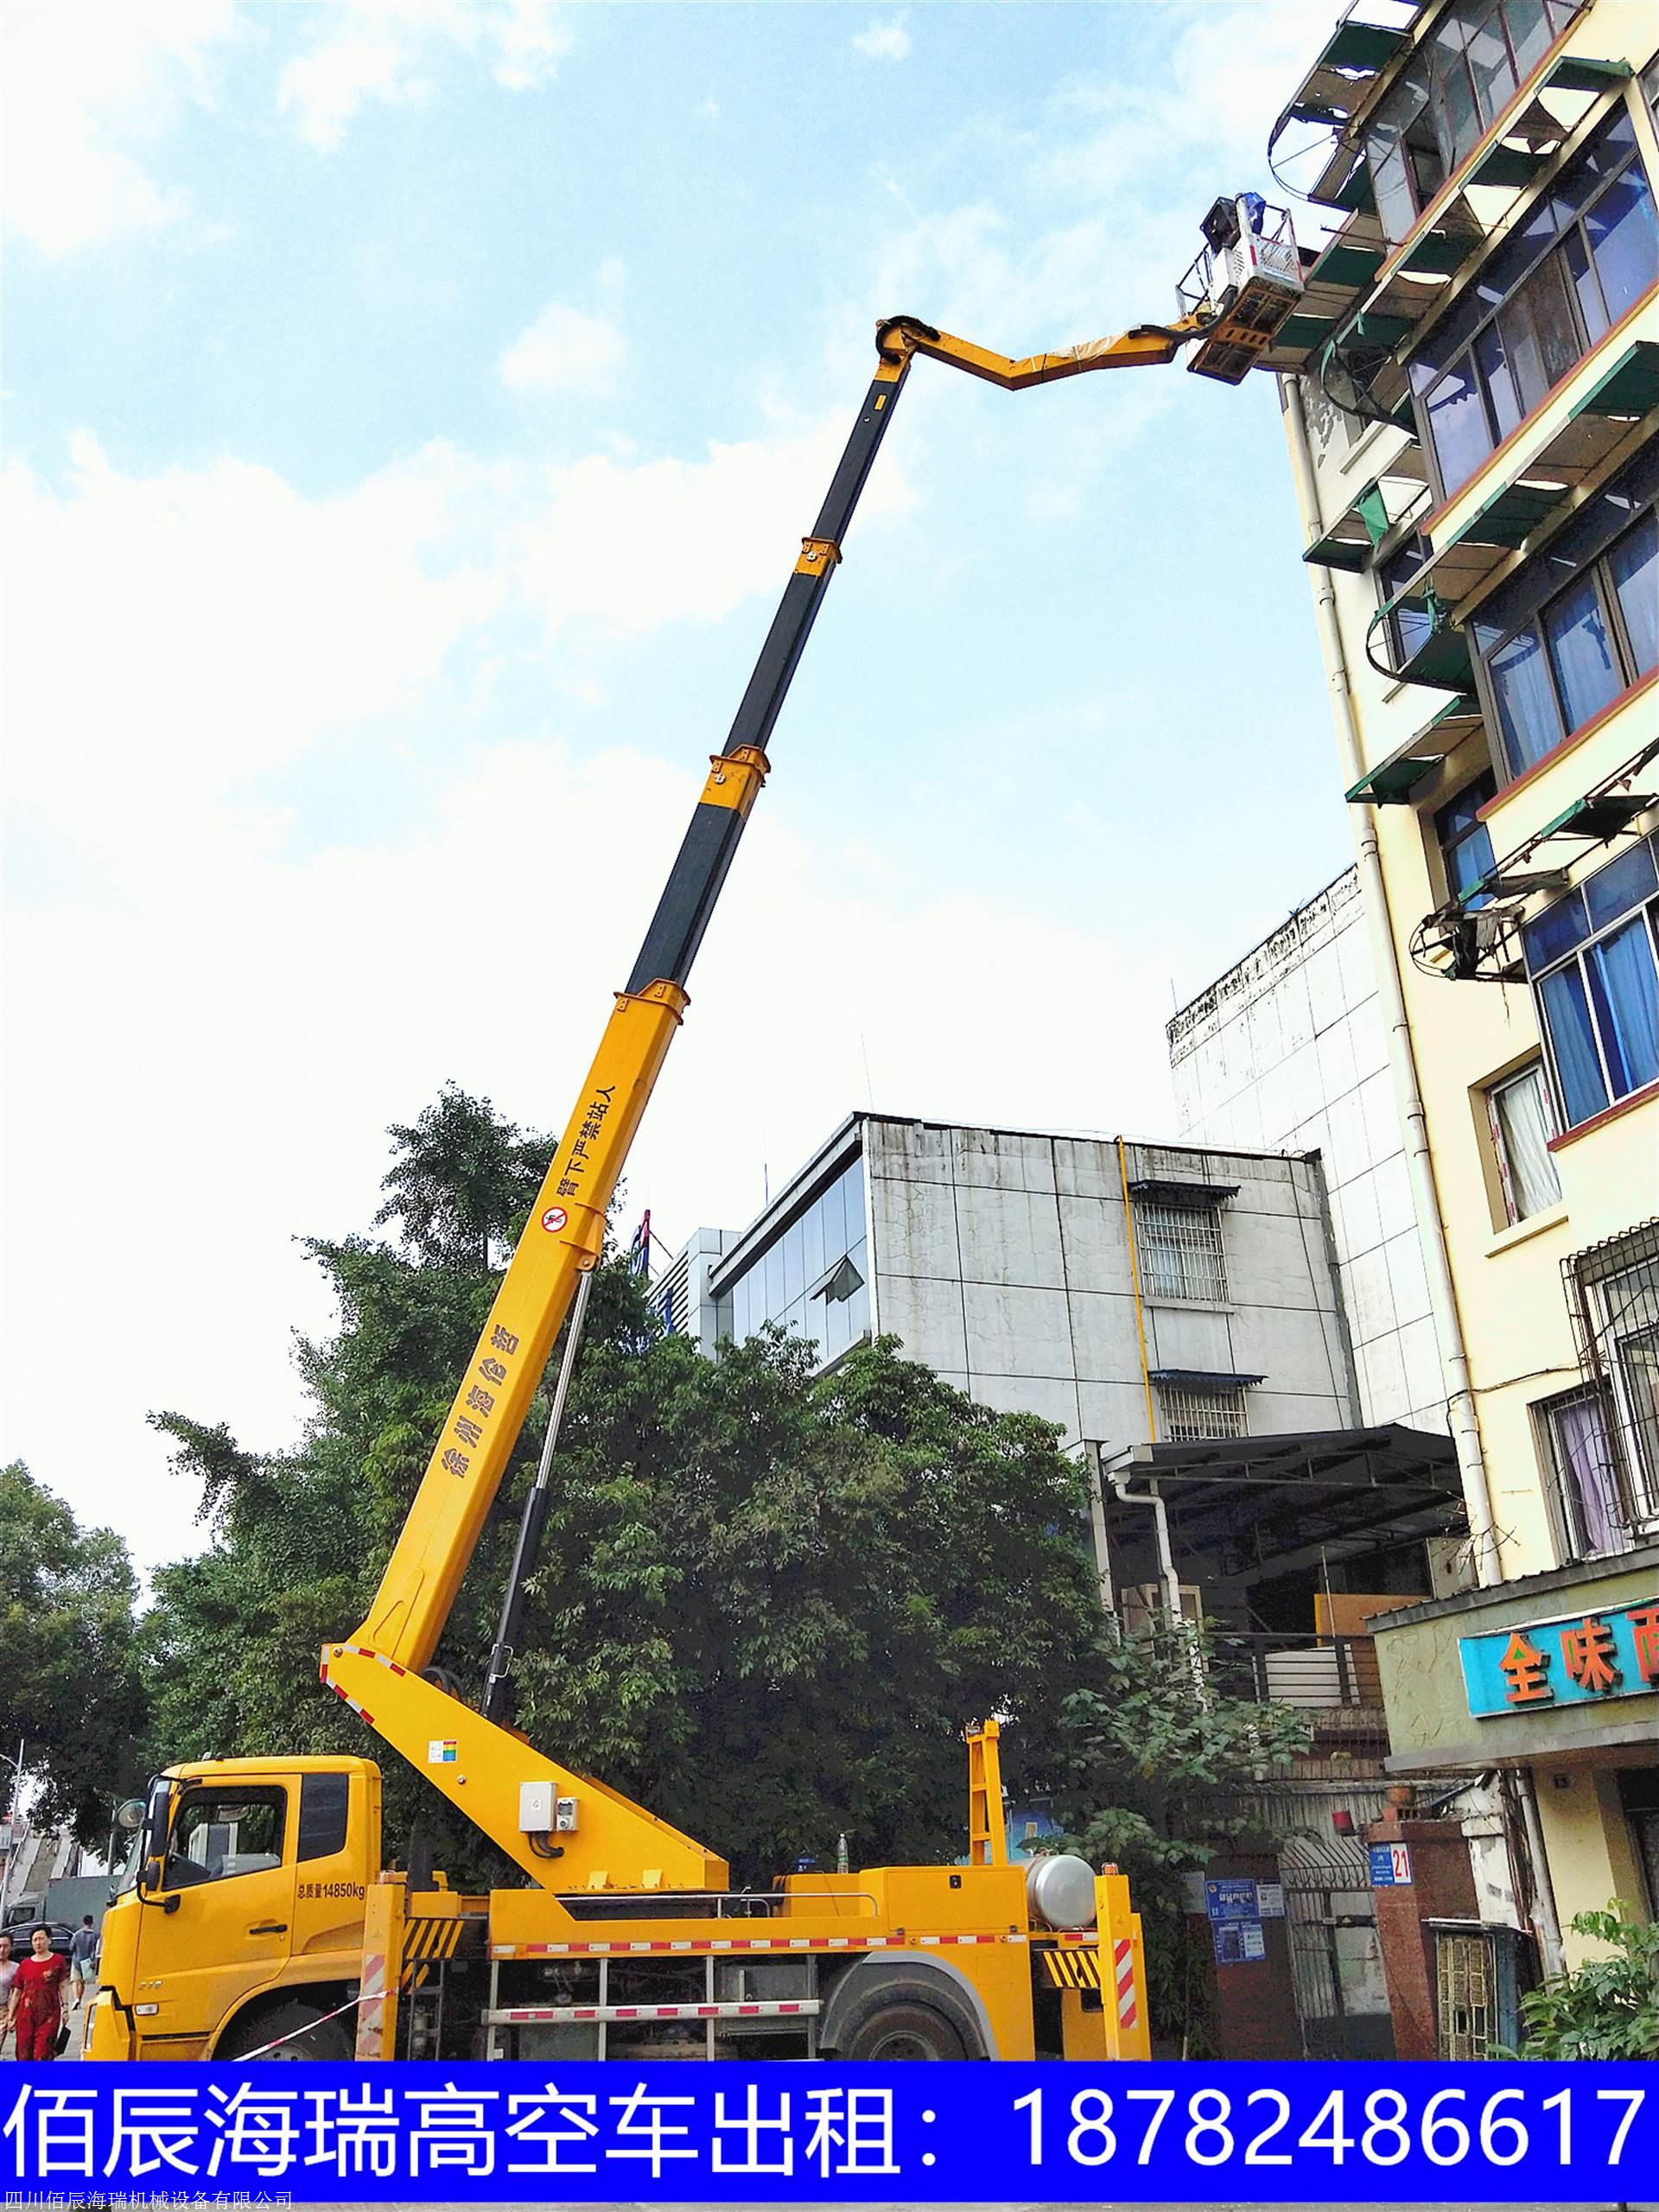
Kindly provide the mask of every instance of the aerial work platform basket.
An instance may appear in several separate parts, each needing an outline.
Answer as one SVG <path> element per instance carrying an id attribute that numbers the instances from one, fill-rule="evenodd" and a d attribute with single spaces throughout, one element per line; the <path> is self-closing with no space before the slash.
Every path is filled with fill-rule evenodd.
<path id="1" fill-rule="evenodd" d="M 1217 200 L 1200 226 L 1206 244 L 1177 287 L 1183 314 L 1208 313 L 1217 319 L 1192 349 L 1186 364 L 1188 370 L 1236 386 L 1266 350 L 1304 291 L 1300 254 L 1288 209 L 1270 206 L 1255 192 Z"/>

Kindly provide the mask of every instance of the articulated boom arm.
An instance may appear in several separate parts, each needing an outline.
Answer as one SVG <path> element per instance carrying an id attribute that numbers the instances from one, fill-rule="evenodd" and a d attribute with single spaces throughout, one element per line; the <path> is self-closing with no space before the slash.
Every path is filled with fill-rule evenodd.
<path id="1" fill-rule="evenodd" d="M 878 326 L 878 365 L 830 486 L 790 578 L 721 753 L 717 754 L 626 988 L 619 994 L 597 1052 L 364 1623 L 344 1643 L 324 1647 L 321 1678 L 538 1881 L 567 1891 L 582 1886 L 713 1888 L 725 1882 L 723 1862 L 601 1784 L 571 1774 L 422 1675 L 429 1665 L 580 1275 L 601 1258 L 609 1201 L 687 1001 L 686 980 L 769 764 L 766 748 L 841 551 L 841 543 L 915 355 L 924 354 L 1012 390 L 1107 367 L 1166 365 L 1208 324 L 1194 315 L 1171 327 L 1144 326 L 1116 337 L 1015 361 L 901 316 Z M 547 1844 L 519 1831 L 518 1783 L 546 1779 L 583 1802 L 579 1829 L 560 1840 L 557 1877 L 550 1871 Z"/>

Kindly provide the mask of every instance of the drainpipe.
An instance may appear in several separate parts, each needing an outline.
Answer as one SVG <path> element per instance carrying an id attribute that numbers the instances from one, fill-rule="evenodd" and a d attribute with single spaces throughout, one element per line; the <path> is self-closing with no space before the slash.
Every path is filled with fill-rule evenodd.
<path id="1" fill-rule="evenodd" d="M 1356 807 L 1355 846 L 1365 903 L 1371 916 L 1380 992 L 1427 1282 L 1445 1378 L 1450 1388 L 1447 1412 L 1471 1523 L 1471 1542 L 1478 1582 L 1487 1588 L 1502 1581 L 1490 1491 L 1468 1360 L 1452 1279 L 1373 811 Z M 1313 564 L 1317 623 L 1347 786 L 1357 782 L 1364 772 L 1331 572 L 1321 564 Z M 1293 376 L 1280 377 L 1292 459 L 1306 541 L 1311 546 L 1324 533 L 1318 491 L 1300 385 Z"/>
<path id="2" fill-rule="evenodd" d="M 1137 1494 L 1128 1489 L 1128 1476 L 1107 1472 L 1107 1478 L 1117 1499 L 1122 1503 L 1150 1508 L 1154 1514 L 1155 1538 L 1167 1617 L 1173 1625 L 1179 1625 L 1182 1619 L 1179 1586 L 1169 1536 L 1166 1503 L 1154 1488 L 1149 1494 Z"/>
<path id="3" fill-rule="evenodd" d="M 1535 1922 L 1546 1976 L 1560 1976 L 1565 1970 L 1564 1947 L 1531 1768 L 1522 1765 L 1512 1770 L 1521 1808 L 1531 1870 Z"/>

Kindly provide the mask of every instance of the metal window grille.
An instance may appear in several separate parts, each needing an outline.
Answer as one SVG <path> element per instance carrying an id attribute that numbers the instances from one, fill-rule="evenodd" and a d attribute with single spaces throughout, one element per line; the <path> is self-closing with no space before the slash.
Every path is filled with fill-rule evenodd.
<path id="1" fill-rule="evenodd" d="M 1243 1389 L 1208 1390 L 1181 1385 L 1158 1385 L 1163 1440 L 1179 1442 L 1241 1437 L 1247 1433 Z"/>
<path id="2" fill-rule="evenodd" d="M 1631 1533 L 1659 1526 L 1659 1220 L 1654 1220 L 1567 1258 L 1562 1263 L 1564 1281 L 1585 1380 L 1605 1395 L 1618 1508 Z"/>
<path id="3" fill-rule="evenodd" d="M 1222 1303 L 1228 1296 L 1220 1213 L 1217 1208 L 1180 1206 L 1155 1202 L 1140 1202 L 1135 1208 L 1135 1236 L 1143 1295 Z"/>
<path id="4" fill-rule="evenodd" d="M 1488 2057 L 1496 2031 L 1495 1961 L 1491 1940 L 1484 1935 L 1441 1932 L 1436 1936 L 1439 2056 L 1445 2060 L 1478 2060 Z"/>

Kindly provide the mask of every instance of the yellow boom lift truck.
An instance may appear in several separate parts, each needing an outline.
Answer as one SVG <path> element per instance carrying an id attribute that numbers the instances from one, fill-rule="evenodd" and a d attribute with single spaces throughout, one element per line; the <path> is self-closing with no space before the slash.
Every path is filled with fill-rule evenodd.
<path id="1" fill-rule="evenodd" d="M 94 2058 L 836 2056 L 849 2060 L 1145 2056 L 1149 2044 L 1140 1932 L 1123 1877 L 1064 1856 L 1008 1864 L 993 1719 L 969 1733 L 969 1864 L 790 1874 L 763 1893 L 734 1892 L 721 1858 L 597 1779 L 569 1770 L 511 1726 L 507 1679 L 569 1363 L 614 1187 L 684 1008 L 690 969 L 769 765 L 766 748 L 912 363 L 921 354 L 1013 390 L 1097 370 L 1169 364 L 1192 342 L 1191 368 L 1236 385 L 1295 303 L 1301 281 L 1288 219 L 1248 195 L 1215 204 L 1177 321 L 1015 361 L 902 317 L 879 326 L 875 372 L 823 505 L 795 565 L 723 751 L 717 754 L 632 972 L 621 993 L 364 1623 L 321 1652 L 321 1681 L 523 1870 L 524 1885 L 464 1896 L 413 1854 L 405 1872 L 384 1871 L 379 1770 L 360 1757 L 242 1758 L 170 1767 L 151 1786 L 128 1886 L 107 1912 L 89 2054 Z M 441 1635 L 562 1323 L 571 1314 L 566 1357 L 484 1694 L 476 1706 L 432 1665 Z"/>

